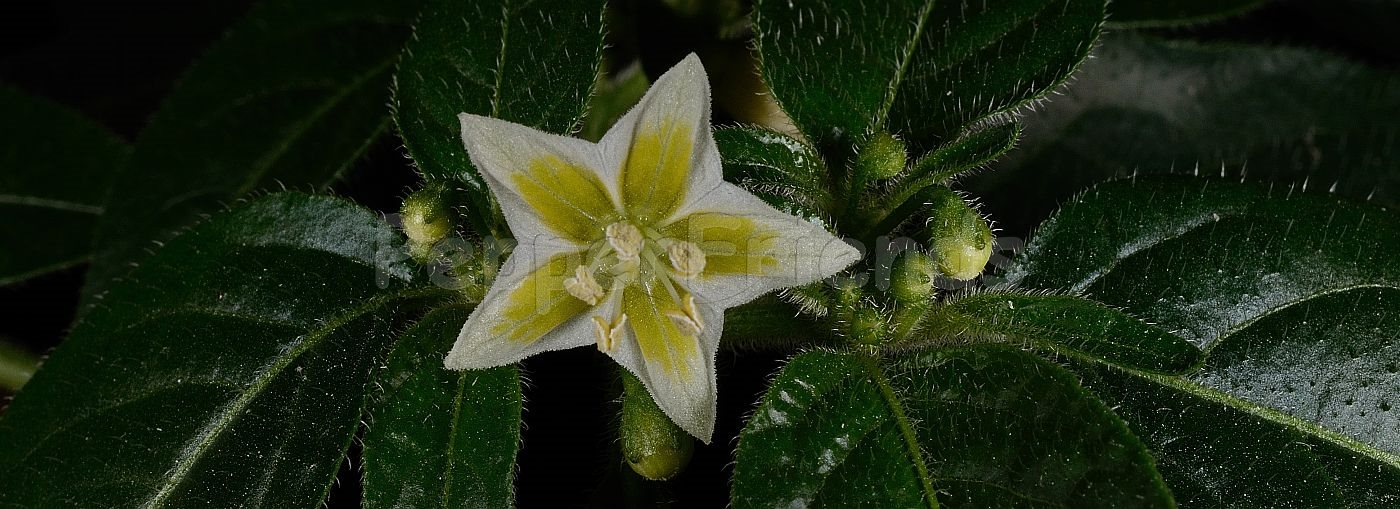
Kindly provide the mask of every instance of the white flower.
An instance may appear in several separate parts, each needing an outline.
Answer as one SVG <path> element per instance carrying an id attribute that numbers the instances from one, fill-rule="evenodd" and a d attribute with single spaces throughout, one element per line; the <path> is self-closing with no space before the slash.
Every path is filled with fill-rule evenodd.
<path id="1" fill-rule="evenodd" d="M 746 191 L 722 180 L 721 161 L 709 126 L 709 86 L 703 67 L 693 54 L 659 78 L 637 105 L 597 143 L 553 135 L 504 121 L 464 113 L 460 115 L 464 145 L 494 193 L 519 244 L 484 299 L 468 319 L 444 364 L 451 369 L 478 369 L 508 364 L 540 352 L 593 344 L 641 379 L 660 408 L 680 427 L 708 444 L 713 432 L 716 404 L 715 358 L 725 311 L 776 289 L 810 283 L 840 271 L 859 258 L 858 252 L 818 225 L 778 211 Z"/>

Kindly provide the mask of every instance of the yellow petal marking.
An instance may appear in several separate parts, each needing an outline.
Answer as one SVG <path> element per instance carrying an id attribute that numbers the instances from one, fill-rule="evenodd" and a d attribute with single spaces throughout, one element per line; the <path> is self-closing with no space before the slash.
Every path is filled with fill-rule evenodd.
<path id="1" fill-rule="evenodd" d="M 641 224 L 649 225 L 668 218 L 680 205 L 687 190 L 687 178 L 691 168 L 694 140 L 694 129 L 666 117 L 657 124 L 645 123 L 638 125 L 626 160 L 620 173 L 620 185 L 623 206 L 629 215 Z"/>
<path id="2" fill-rule="evenodd" d="M 698 338 L 681 332 L 666 313 L 682 311 L 664 288 L 632 285 L 623 290 L 622 305 L 643 357 L 650 367 L 660 367 L 660 373 L 673 378 L 687 378 L 693 375 L 690 364 L 699 358 Z"/>
<path id="3" fill-rule="evenodd" d="M 511 177 L 518 192 L 548 228 L 567 239 L 582 243 L 596 240 L 602 237 L 603 227 L 617 218 L 616 208 L 609 192 L 593 170 L 551 155 L 537 158 L 531 161 L 525 171 L 513 173 Z"/>
<path id="4" fill-rule="evenodd" d="M 715 212 L 698 212 L 680 219 L 660 229 L 659 233 L 665 237 L 692 242 L 700 247 L 706 256 L 701 276 L 726 275 L 762 275 L 771 273 L 778 268 L 778 261 L 774 254 L 778 238 L 778 233 L 747 217 Z"/>
<path id="5" fill-rule="evenodd" d="M 570 294 L 565 288 L 564 280 L 574 276 L 583 259 L 582 253 L 566 253 L 555 255 L 543 265 L 525 277 L 517 287 L 509 293 L 500 321 L 492 329 L 492 333 L 513 341 L 528 343 L 535 341 L 568 320 L 590 308 L 589 304 Z"/>

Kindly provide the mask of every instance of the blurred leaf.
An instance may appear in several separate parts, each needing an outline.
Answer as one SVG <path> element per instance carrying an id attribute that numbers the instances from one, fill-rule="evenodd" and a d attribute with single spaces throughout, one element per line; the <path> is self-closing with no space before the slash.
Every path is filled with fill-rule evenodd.
<path id="1" fill-rule="evenodd" d="M 769 0 L 757 2 L 754 21 L 763 74 L 778 100 L 809 140 L 824 150 L 886 126 L 921 152 L 949 139 L 970 124 L 1034 100 L 1061 83 L 1086 55 L 1097 37 L 1104 15 L 1104 2 L 1057 0 L 1000 0 L 995 2 L 902 0 L 887 2 L 843 1 L 804 3 Z"/>
<path id="2" fill-rule="evenodd" d="M 15 344 L 3 337 L 0 337 L 0 393 L 9 392 L 17 392 L 33 375 L 41 361 L 39 357 L 22 346 Z M 0 407 L 1 412 L 4 407 Z"/>
<path id="3" fill-rule="evenodd" d="M 139 138 L 128 166 L 114 180 L 106 211 L 96 230 L 96 253 L 83 295 L 89 304 L 153 247 L 152 241 L 164 241 L 205 214 L 257 189 L 325 186 L 344 172 L 387 127 L 387 99 L 392 67 L 417 8 L 417 1 L 391 2 L 372 0 L 284 0 L 262 3 L 189 69 Z"/>
<path id="4" fill-rule="evenodd" d="M 639 64 L 634 64 L 621 71 L 617 76 L 611 77 L 605 72 L 600 74 L 596 88 L 589 102 L 582 129 L 579 134 L 582 138 L 595 142 L 601 139 L 609 128 L 638 102 L 650 86 L 650 82 Z"/>
<path id="5" fill-rule="evenodd" d="M 386 263 L 404 256 L 399 235 L 375 213 L 334 198 L 285 193 L 264 198 L 219 215 L 171 241 L 89 312 L 15 399 L 0 422 L 0 507 L 176 507 L 257 503 L 278 507 L 312 507 L 322 502 L 358 426 L 369 388 L 371 368 L 381 362 L 400 320 L 426 298 L 440 298 L 444 291 L 411 284 L 407 268 Z"/>
<path id="6" fill-rule="evenodd" d="M 987 291 L 968 295 L 934 307 L 925 321 L 926 332 L 946 337 L 984 337 L 1017 339 L 1054 350 L 1069 349 L 1118 365 L 1157 372 L 1182 372 L 1193 366 L 1200 359 L 1200 352 L 1194 345 L 1167 331 L 1097 302 L 1067 295 L 1029 294 L 1006 291 Z"/>
<path id="7" fill-rule="evenodd" d="M 464 112 L 500 118 L 555 133 L 568 134 L 578 129 L 600 68 L 603 34 L 603 0 L 490 0 L 474 1 L 434 0 L 425 7 L 396 74 L 394 118 L 405 146 L 421 174 L 429 180 L 450 179 L 467 183 L 473 193 L 473 208 L 468 217 L 493 218 L 493 206 L 484 181 L 470 162 L 461 141 L 458 114 Z M 473 225 L 484 233 L 506 234 L 492 230 L 496 225 L 488 223 Z"/>
<path id="8" fill-rule="evenodd" d="M 76 111 L 0 84 L 0 136 L 4 144 L 0 151 L 0 246 L 0 285 L 6 285 L 84 262 L 91 256 L 92 231 L 100 215 L 113 174 L 125 164 L 131 149 L 125 142 Z"/>
<path id="9" fill-rule="evenodd" d="M 733 489 L 734 507 L 1003 507 L 1168 507 L 1173 503 L 1144 448 L 1110 410 L 1085 392 L 1069 373 L 1029 354 L 997 344 L 931 350 L 881 362 L 858 355 L 816 351 L 800 354 L 784 367 L 740 436 Z"/>
<path id="10" fill-rule="evenodd" d="M 1394 411 L 1399 374 L 1400 279 L 1400 217 L 1382 208 L 1326 196 L 1184 177 L 1147 177 L 1102 185 L 1077 198 L 1044 224 L 1007 277 L 1028 287 L 1074 290 L 1172 330 L 1206 350 L 1204 364 L 1178 378 L 1082 363 L 1081 371 L 1096 381 L 1088 384 L 1123 414 L 1156 453 L 1164 475 L 1181 499 L 1210 505 L 1242 499 L 1261 506 L 1305 506 L 1394 505 L 1400 498 L 1400 411 Z"/>
<path id="11" fill-rule="evenodd" d="M 1109 26 L 1118 28 L 1171 27 L 1204 23 L 1223 19 L 1242 14 L 1263 6 L 1269 0 L 1115 0 L 1109 6 Z"/>
<path id="12" fill-rule="evenodd" d="M 1019 148 L 988 171 L 966 182 L 1007 231 L 1025 232 L 1074 194 L 1109 177 L 1145 173 L 1187 173 L 1247 175 L 1247 180 L 1276 182 L 1278 189 L 1308 181 L 1308 189 L 1335 189 L 1338 194 L 1391 206 L 1400 205 L 1400 174 L 1393 162 L 1400 159 L 1400 124 L 1394 120 L 1400 109 L 1400 74 L 1370 69 L 1338 58 L 1306 50 L 1249 46 L 1170 43 L 1123 35 L 1106 38 L 1095 55 L 1076 76 L 1075 85 L 1024 119 L 1026 130 Z"/>
<path id="13" fill-rule="evenodd" d="M 450 307 L 433 311 L 397 340 L 385 369 L 375 375 L 383 392 L 370 407 L 371 423 L 364 439 L 364 507 L 463 507 L 502 508 L 514 505 L 513 477 L 520 438 L 522 396 L 518 374 L 514 365 L 479 371 L 448 371 L 441 363 L 469 315 L 464 308 Z"/>

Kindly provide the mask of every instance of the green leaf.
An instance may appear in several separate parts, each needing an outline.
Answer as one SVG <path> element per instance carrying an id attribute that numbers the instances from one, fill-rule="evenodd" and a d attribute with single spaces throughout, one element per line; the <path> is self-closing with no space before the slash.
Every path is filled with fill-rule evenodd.
<path id="1" fill-rule="evenodd" d="M 983 167 L 1009 151 L 1014 147 L 1021 134 L 1022 128 L 1019 122 L 1012 121 L 1002 124 L 992 125 L 964 133 L 960 138 L 947 142 L 924 156 L 914 163 L 906 179 L 896 182 L 896 186 L 907 186 L 911 188 L 923 188 L 929 185 L 946 183 L 963 173 Z M 910 195 L 914 191 L 904 191 Z"/>
<path id="2" fill-rule="evenodd" d="M 513 477 L 520 436 L 522 395 L 516 367 L 508 366 L 483 371 L 447 371 L 441 361 L 452 345 L 469 313 L 462 307 L 446 307 L 431 312 L 398 340 L 384 369 L 376 375 L 383 392 L 370 407 L 371 423 L 364 439 L 364 502 L 365 507 L 462 507 L 503 508 L 513 505 Z"/>
<path id="3" fill-rule="evenodd" d="M 0 152 L 0 246 L 0 286 L 85 262 L 91 254 L 92 231 L 100 215 L 112 176 L 126 161 L 130 148 L 125 142 L 75 111 L 8 86 L 0 85 L 0 114 L 5 120 L 0 126 L 0 139 L 5 140 Z"/>
<path id="4" fill-rule="evenodd" d="M 470 162 L 460 139 L 459 113 L 466 112 L 500 118 L 555 133 L 568 134 L 579 128 L 600 67 L 603 42 L 603 0 L 494 0 L 472 1 L 438 0 L 429 2 L 414 31 L 396 75 L 394 118 L 405 146 L 426 179 L 449 179 L 467 183 L 474 192 L 474 210 L 468 215 L 482 218 L 494 215 L 485 182 Z M 475 227 L 494 233 L 495 224 L 482 224 Z"/>
<path id="5" fill-rule="evenodd" d="M 913 146 L 928 149 L 936 143 L 950 141 L 964 128 L 989 117 L 1025 106 L 1059 87 L 1087 57 L 1098 38 L 1104 19 L 1106 2 L 1099 0 L 967 0 L 937 3 L 916 44 L 889 109 L 889 130 L 904 134 Z"/>
<path id="6" fill-rule="evenodd" d="M 809 140 L 824 149 L 885 125 L 922 151 L 951 138 L 969 124 L 1033 101 L 1061 83 L 1087 55 L 1105 18 L 1103 1 L 1036 0 L 1004 0 L 996 2 L 902 0 L 887 2 L 844 1 L 803 3 L 769 0 L 756 3 L 754 24 L 762 71 L 776 98 Z"/>
<path id="7" fill-rule="evenodd" d="M 816 351 L 798 355 L 782 370 L 739 438 L 732 500 L 735 508 L 764 507 L 968 507 L 1168 507 L 1173 503 L 1143 446 L 1107 408 L 1081 389 L 1071 374 L 1030 354 L 1001 345 L 982 344 L 925 351 L 878 363 L 861 355 Z"/>
<path id="8" fill-rule="evenodd" d="M 720 345 L 730 349 L 744 351 L 792 351 L 796 346 L 825 343 L 827 339 L 820 333 L 821 324 L 800 314 L 797 308 L 774 295 L 768 295 L 743 305 L 725 310 L 724 327 Z"/>
<path id="9" fill-rule="evenodd" d="M 287 187 L 323 187 L 342 174 L 387 127 L 387 100 L 392 68 L 417 8 L 417 1 L 337 0 L 286 0 L 261 4 L 188 70 L 139 138 L 128 166 L 115 178 L 106 211 L 97 228 L 95 257 L 83 295 L 88 304 L 140 260 L 156 241 L 166 240 L 182 227 L 252 191 Z"/>
<path id="10" fill-rule="evenodd" d="M 1184 500 L 1209 503 L 1246 497 L 1267 506 L 1331 506 L 1400 501 L 1400 418 L 1394 389 L 1400 354 L 1394 347 L 1400 326 L 1400 265 L 1400 218 L 1381 207 L 1320 195 L 1185 177 L 1143 178 L 1102 185 L 1082 195 L 1043 225 L 1007 277 L 1030 287 L 1072 289 L 1168 328 L 1206 349 L 1206 357 L 1199 367 L 1178 378 L 1104 367 L 1082 360 L 1080 371 L 1098 380 L 1089 385 L 1123 414 L 1156 453 L 1168 481 Z"/>
<path id="11" fill-rule="evenodd" d="M 1101 185 L 1080 196 L 1043 224 L 1020 258 L 1006 273 L 1007 282 L 1030 288 L 1078 292 L 1162 326 L 1207 349 L 1242 326 L 1272 312 L 1322 294 L 1345 291 L 1364 286 L 1400 289 L 1400 219 L 1387 209 L 1330 196 L 1187 177 L 1147 177 Z"/>
<path id="12" fill-rule="evenodd" d="M 808 217 L 818 217 L 835 202 L 826 185 L 826 173 L 820 157 L 806 144 L 783 134 L 761 128 L 741 126 L 716 129 L 713 135 L 720 151 L 726 180 L 744 187 L 777 208 Z"/>
<path id="13" fill-rule="evenodd" d="M 1171 1 L 1151 0 L 1115 0 L 1109 7 L 1109 26 L 1117 28 L 1171 27 L 1198 24 L 1219 20 L 1239 15 L 1263 6 L 1269 0 L 1175 0 Z"/>
<path id="14" fill-rule="evenodd" d="M 1094 56 L 1076 75 L 1076 84 L 1023 119 L 1026 129 L 1019 148 L 989 170 L 966 182 L 968 189 L 983 199 L 997 220 L 1013 232 L 1028 230 L 1080 190 L 1111 177 L 1147 173 L 1246 174 L 1247 180 L 1274 182 L 1280 188 L 1307 183 L 1308 189 L 1326 190 L 1334 186 L 1338 194 L 1391 206 L 1400 205 L 1400 176 L 1393 164 L 1400 156 L 1394 112 L 1400 110 L 1400 73 L 1371 69 L 1340 58 L 1307 50 L 1239 45 L 1206 45 L 1152 40 L 1130 35 L 1107 36 Z"/>
<path id="15" fill-rule="evenodd" d="M 1182 507 L 1393 507 L 1400 502 L 1400 468 L 1394 456 L 1283 414 L 1177 378 L 1110 368 L 1100 364 L 1082 363 L 1075 367 L 1087 386 L 1115 410 L 1152 451 L 1159 470 Z"/>
<path id="16" fill-rule="evenodd" d="M 986 291 L 965 296 L 934 307 L 921 326 L 928 335 L 944 337 L 972 337 L 1013 338 L 1053 350 L 1069 349 L 1119 365 L 1157 372 L 1182 372 L 1193 366 L 1200 359 L 1200 350 L 1179 336 L 1100 303 L 1069 295 L 1028 294 L 1009 291 Z"/>
<path id="17" fill-rule="evenodd" d="M 414 285 L 407 267 L 387 263 L 405 256 L 398 234 L 375 213 L 334 198 L 285 193 L 263 198 L 216 217 L 169 242 L 91 310 L 15 399 L 0 422 L 0 505 L 31 507 L 114 506 L 172 507 L 257 501 L 275 507 L 313 507 L 322 501 L 358 426 L 374 366 L 380 362 L 400 321 L 425 299 L 438 298 L 446 291 Z"/>

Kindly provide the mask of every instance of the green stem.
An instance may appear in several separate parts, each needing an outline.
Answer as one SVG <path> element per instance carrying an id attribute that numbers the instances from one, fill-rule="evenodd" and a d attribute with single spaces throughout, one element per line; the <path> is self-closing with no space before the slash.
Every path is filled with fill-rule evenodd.
<path id="1" fill-rule="evenodd" d="M 20 347 L 6 342 L 0 342 L 0 390 L 16 392 L 30 379 L 36 370 L 39 363 L 39 357 Z"/>

